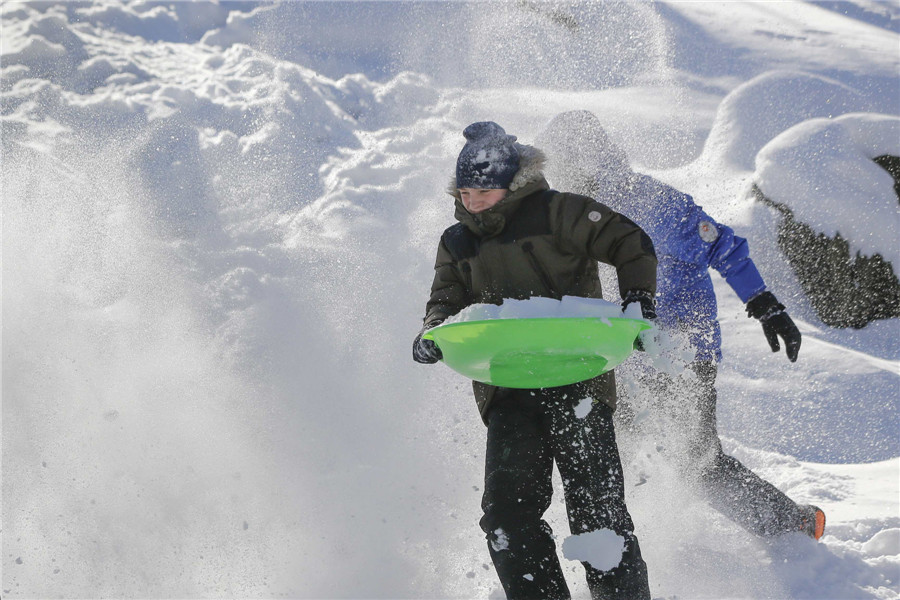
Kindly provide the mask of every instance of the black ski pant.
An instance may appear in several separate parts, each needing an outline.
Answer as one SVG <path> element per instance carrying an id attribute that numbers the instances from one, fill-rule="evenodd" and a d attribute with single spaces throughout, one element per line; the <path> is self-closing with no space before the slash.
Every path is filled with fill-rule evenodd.
<path id="1" fill-rule="evenodd" d="M 570 530 L 574 535 L 605 529 L 611 530 L 624 538 L 622 561 L 612 570 L 600 571 L 584 561 L 588 585 L 593 599 L 645 600 L 650 598 L 647 569 L 641 555 L 632 520 L 625 505 L 623 474 L 613 427 L 613 410 L 597 400 L 587 415 L 579 418 L 574 408 L 586 394 L 578 384 L 540 390 L 499 389 L 487 416 L 487 436 L 485 486 L 482 503 L 484 514 L 480 524 L 487 535 L 489 552 L 508 599 L 558 599 L 571 597 L 557 555 L 551 529 L 542 516 L 551 503 L 552 489 L 551 475 L 555 459 L 562 480 Z"/>
<path id="2" fill-rule="evenodd" d="M 717 367 L 713 361 L 696 361 L 690 365 L 696 379 L 679 378 L 675 379 L 658 373 L 649 382 L 645 378 L 644 385 L 654 397 L 654 409 L 665 414 L 673 430 L 668 435 L 676 439 L 669 449 L 685 477 L 696 484 L 711 506 L 749 531 L 760 536 L 773 536 L 801 530 L 805 511 L 777 488 L 754 473 L 735 458 L 724 453 L 717 431 L 716 416 L 717 392 L 715 386 Z"/>

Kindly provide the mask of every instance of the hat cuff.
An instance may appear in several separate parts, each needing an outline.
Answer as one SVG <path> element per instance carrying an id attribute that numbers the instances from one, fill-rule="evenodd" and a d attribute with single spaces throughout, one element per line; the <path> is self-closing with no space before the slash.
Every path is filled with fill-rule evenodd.
<path id="1" fill-rule="evenodd" d="M 463 178 L 457 178 L 456 183 L 457 189 L 508 189 L 511 181 L 506 183 L 494 180 L 488 181 L 483 180 L 479 181 L 470 180 Z"/>

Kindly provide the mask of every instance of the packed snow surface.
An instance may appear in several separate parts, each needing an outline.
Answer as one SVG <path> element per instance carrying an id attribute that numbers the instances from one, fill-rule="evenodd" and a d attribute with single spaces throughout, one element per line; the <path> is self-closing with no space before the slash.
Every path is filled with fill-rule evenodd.
<path id="1" fill-rule="evenodd" d="M 135 0 L 119 2 L 0 2 L 0 151 L 3 165 L 2 598 L 501 598 L 480 527 L 484 433 L 467 381 L 449 370 L 413 364 L 409 345 L 421 325 L 439 235 L 454 219 L 446 191 L 467 124 L 493 119 L 527 145 L 557 112 L 583 108 L 595 112 L 635 166 L 689 192 L 705 209 L 749 239 L 754 261 L 804 333 L 798 363 L 770 352 L 759 326 L 716 274 L 725 357 L 718 374 L 718 425 L 726 450 L 800 502 L 817 504 L 829 515 L 826 534 L 818 544 L 800 535 L 762 541 L 741 530 L 685 487 L 658 457 L 662 439 L 621 437 L 628 499 L 656 598 L 890 599 L 900 597 L 900 408 L 900 328 L 894 319 L 851 331 L 830 329 L 818 321 L 774 242 L 779 216 L 748 193 L 755 177 L 782 201 L 852 239 L 862 251 L 896 252 L 886 178 L 863 158 L 896 144 L 886 129 L 900 114 L 900 7 L 888 2 L 497 2 L 163 2 Z M 759 168 L 776 153 L 844 191 L 842 197 L 805 193 L 814 182 Z M 559 480 L 547 518 L 561 542 L 568 533 Z M 561 557 L 574 597 L 588 598 L 579 563 Z M 603 269 L 607 299 L 618 302 L 614 277 Z M 633 392 L 626 362 L 617 385 Z M 858 190 L 870 174 L 878 196 Z M 675 426 L 647 413 L 663 433 Z"/>

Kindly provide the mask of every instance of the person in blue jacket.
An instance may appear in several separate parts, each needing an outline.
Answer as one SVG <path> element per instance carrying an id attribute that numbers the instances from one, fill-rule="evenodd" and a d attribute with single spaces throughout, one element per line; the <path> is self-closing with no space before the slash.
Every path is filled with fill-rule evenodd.
<path id="1" fill-rule="evenodd" d="M 662 330 L 686 332 L 694 356 L 690 366 L 694 374 L 688 386 L 661 372 L 645 377 L 663 409 L 669 409 L 687 455 L 680 460 L 686 473 L 700 486 L 712 505 L 748 530 L 764 537 L 799 531 L 819 540 L 824 530 L 824 512 L 813 505 L 799 505 L 723 451 L 716 427 L 716 367 L 721 358 L 721 332 L 717 317 L 717 305 L 709 269 L 718 271 L 746 306 L 748 315 L 759 320 L 772 352 L 779 352 L 782 339 L 788 359 L 793 363 L 797 359 L 802 336 L 790 317 L 766 285 L 749 254 L 748 243 L 729 227 L 716 221 L 686 194 L 647 175 L 636 173 L 630 168 L 626 154 L 609 139 L 596 116 L 588 111 L 570 111 L 553 117 L 537 140 L 548 156 L 547 176 L 552 183 L 595 198 L 636 222 L 652 238 L 658 257 L 657 324 Z"/>

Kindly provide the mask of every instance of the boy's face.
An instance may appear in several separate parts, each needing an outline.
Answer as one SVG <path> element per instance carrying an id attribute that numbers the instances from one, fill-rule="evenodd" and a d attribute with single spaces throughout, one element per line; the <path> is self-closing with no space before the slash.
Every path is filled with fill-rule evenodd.
<path id="1" fill-rule="evenodd" d="M 508 190 L 504 189 L 484 189 L 460 188 L 459 190 L 463 204 L 468 211 L 473 214 L 481 212 L 491 208 L 504 198 Z"/>

